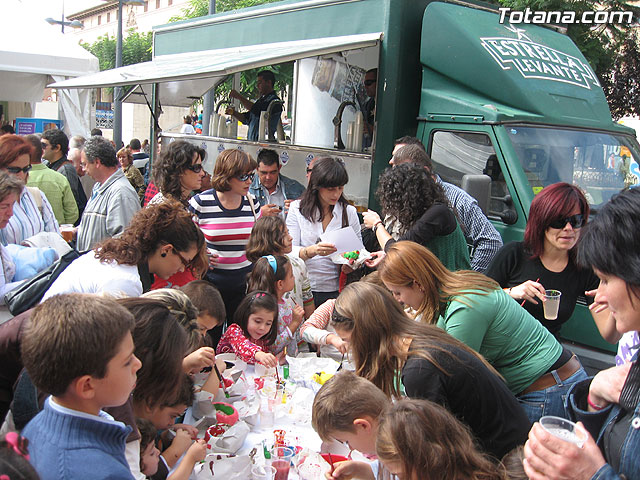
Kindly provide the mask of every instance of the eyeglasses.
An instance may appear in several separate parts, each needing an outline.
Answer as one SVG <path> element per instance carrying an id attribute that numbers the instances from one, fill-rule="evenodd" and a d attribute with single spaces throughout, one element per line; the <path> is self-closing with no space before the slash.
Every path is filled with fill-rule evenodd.
<path id="1" fill-rule="evenodd" d="M 185 268 L 187 268 L 191 265 L 191 261 L 189 261 L 182 256 L 174 247 L 172 250 L 175 255 L 179 257 Z"/>
<path id="2" fill-rule="evenodd" d="M 251 172 L 252 173 L 246 173 L 242 175 L 240 175 L 236 177 L 239 181 L 244 182 L 245 182 L 248 180 L 253 181 L 254 177 L 255 177 L 255 173 Z"/>
<path id="3" fill-rule="evenodd" d="M 202 172 L 203 168 L 202 164 L 200 163 L 192 165 L 185 167 L 189 170 L 193 171 L 194 173 L 198 173 Z"/>
<path id="4" fill-rule="evenodd" d="M 374 79 L 368 79 L 363 82 L 365 86 L 370 86 L 376 83 L 378 81 Z"/>
<path id="5" fill-rule="evenodd" d="M 14 174 L 18 174 L 22 172 L 26 174 L 30 171 L 32 170 L 32 165 L 28 165 L 23 168 L 15 167 L 6 167 L 6 169 L 9 173 Z"/>
<path id="6" fill-rule="evenodd" d="M 574 229 L 580 228 L 584 225 L 585 221 L 583 214 L 578 214 L 569 217 L 556 219 L 549 223 L 549 227 L 556 229 L 563 229 L 568 222 Z"/>
<path id="7" fill-rule="evenodd" d="M 313 168 L 306 168 L 306 173 L 309 174 L 313 171 Z"/>

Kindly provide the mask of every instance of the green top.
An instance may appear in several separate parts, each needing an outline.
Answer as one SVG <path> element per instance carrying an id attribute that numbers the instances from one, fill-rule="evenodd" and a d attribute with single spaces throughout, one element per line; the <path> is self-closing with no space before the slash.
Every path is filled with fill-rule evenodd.
<path id="1" fill-rule="evenodd" d="M 447 306 L 443 317 L 439 318 L 437 325 L 468 346 L 483 355 L 486 359 L 505 379 L 509 388 L 514 394 L 518 394 L 540 377 L 555 363 L 562 353 L 562 346 L 542 325 L 502 289 L 498 289 L 486 294 L 477 290 L 453 298 Z"/>
<path id="2" fill-rule="evenodd" d="M 43 164 L 32 164 L 32 169 L 29 174 L 27 185 L 36 187 L 43 191 L 52 207 L 55 217 L 59 224 L 73 224 L 78 218 L 78 208 L 69 183 L 65 176 L 49 168 Z"/>
<path id="3" fill-rule="evenodd" d="M 468 247 L 462 230 L 458 224 L 453 232 L 447 235 L 441 236 L 435 236 L 424 244 L 443 264 L 448 269 L 452 271 L 467 270 L 471 268 L 469 258 Z"/>

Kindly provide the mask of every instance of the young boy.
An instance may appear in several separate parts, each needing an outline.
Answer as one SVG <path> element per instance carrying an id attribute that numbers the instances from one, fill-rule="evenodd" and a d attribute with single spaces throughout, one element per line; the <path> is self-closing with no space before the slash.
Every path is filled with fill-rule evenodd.
<path id="1" fill-rule="evenodd" d="M 376 387 L 373 383 L 348 371 L 343 371 L 337 374 L 324 384 L 315 396 L 312 409 L 312 426 L 323 441 L 329 441 L 333 439 L 348 445 L 350 449 L 357 450 L 366 455 L 375 455 L 375 448 L 379 419 L 391 402 L 381 390 Z M 332 474 L 331 479 L 350 478 L 354 477 L 374 480 L 376 476 L 373 469 L 376 465 L 371 465 L 365 462 L 349 461 L 335 464 Z"/>
<path id="2" fill-rule="evenodd" d="M 219 291 L 208 282 L 204 280 L 195 280 L 179 288 L 187 295 L 193 304 L 198 310 L 197 322 L 202 335 L 205 336 L 209 330 L 223 324 L 226 317 L 225 306 Z"/>
<path id="3" fill-rule="evenodd" d="M 47 399 L 43 410 L 27 424 L 22 434 L 30 441 L 31 461 L 42 479 L 133 479 L 125 457 L 125 441 L 131 429 L 102 411 L 102 407 L 123 405 L 136 384 L 136 373 L 142 364 L 135 356 L 131 332 L 134 326 L 134 319 L 131 313 L 111 299 L 85 294 L 67 294 L 52 297 L 37 307 L 25 332 L 22 343 L 23 362 L 35 386 L 40 390 L 52 394 Z"/>

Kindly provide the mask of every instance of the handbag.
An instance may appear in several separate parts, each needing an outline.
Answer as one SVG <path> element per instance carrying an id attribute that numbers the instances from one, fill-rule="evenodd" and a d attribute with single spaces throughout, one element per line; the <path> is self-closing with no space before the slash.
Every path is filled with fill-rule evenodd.
<path id="1" fill-rule="evenodd" d="M 76 250 L 72 250 L 60 258 L 46 269 L 24 282 L 16 288 L 6 294 L 4 300 L 11 314 L 15 316 L 33 307 L 40 302 L 45 293 L 62 272 L 76 259 L 81 255 Z"/>

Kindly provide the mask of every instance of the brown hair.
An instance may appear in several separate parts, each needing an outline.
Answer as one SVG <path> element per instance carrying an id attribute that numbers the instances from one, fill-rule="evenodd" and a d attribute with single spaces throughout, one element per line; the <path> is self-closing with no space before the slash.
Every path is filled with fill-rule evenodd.
<path id="1" fill-rule="evenodd" d="M 387 250 L 387 254 L 379 267 L 380 276 L 385 284 L 401 286 L 409 286 L 416 282 L 424 292 L 424 298 L 417 312 L 425 323 L 435 324 L 440 314 L 441 305 L 449 301 L 452 297 L 461 296 L 467 293 L 476 293 L 480 292 L 489 293 L 500 288 L 497 282 L 480 273 L 469 270 L 453 272 L 447 269 L 437 257 L 427 248 L 414 242 L 402 241 L 394 244 Z M 465 299 L 457 299 L 463 303 Z"/>
<path id="2" fill-rule="evenodd" d="M 65 393 L 73 380 L 85 375 L 100 379 L 106 375 L 108 363 L 117 353 L 120 345 L 125 337 L 134 327 L 134 319 L 131 313 L 111 299 L 93 295 L 76 293 L 55 295 L 36 307 L 29 323 L 25 330 L 21 348 L 23 363 L 36 387 L 45 392 L 58 397 Z"/>
<path id="3" fill-rule="evenodd" d="M 0 137 L 0 168 L 5 169 L 10 164 L 17 160 L 21 156 L 27 154 L 30 158 L 33 148 L 31 144 L 21 136 L 10 134 L 6 134 L 1 136 Z"/>
<path id="4" fill-rule="evenodd" d="M 390 403 L 386 395 L 371 382 L 348 371 L 343 371 L 338 373 L 326 382 L 320 389 L 314 398 L 312 410 L 312 426 L 323 441 L 330 441 L 333 433 L 340 432 L 354 432 L 354 420 L 367 416 L 373 419 L 378 419 Z"/>
<path id="5" fill-rule="evenodd" d="M 145 260 L 159 248 L 167 244 L 173 245 L 178 252 L 184 252 L 194 246 L 199 250 L 191 263 L 190 268 L 196 276 L 201 276 L 208 270 L 208 262 L 204 237 L 202 233 L 192 220 L 192 215 L 178 202 L 169 200 L 158 204 L 150 205 L 138 211 L 120 237 L 107 239 L 95 248 L 95 257 L 102 262 L 115 261 L 120 264 L 136 265 Z"/>
<path id="6" fill-rule="evenodd" d="M 225 305 L 218 289 L 208 282 L 204 280 L 196 280 L 190 282 L 183 286 L 179 287 L 179 290 L 183 291 L 189 298 L 193 304 L 198 310 L 198 315 L 209 315 L 215 318 L 221 323 L 226 317 Z"/>
<path id="7" fill-rule="evenodd" d="M 410 399 L 403 399 L 394 403 L 382 417 L 378 429 L 376 444 L 376 454 L 382 462 L 397 462 L 402 465 L 402 476 L 407 479 L 418 478 L 425 480 L 435 479 L 460 480 L 507 480 L 506 473 L 502 467 L 493 463 L 491 459 L 479 450 L 468 428 L 443 407 L 428 400 Z"/>
<path id="8" fill-rule="evenodd" d="M 126 157 L 128 161 L 128 165 L 131 165 L 133 162 L 133 155 L 131 151 L 128 147 L 124 147 L 117 151 L 116 157 L 118 158 L 122 156 Z"/>
<path id="9" fill-rule="evenodd" d="M 507 478 L 510 480 L 528 480 L 528 477 L 524 470 L 523 462 L 524 454 L 523 446 L 518 446 L 503 456 L 502 463 L 507 474 Z"/>
<path id="10" fill-rule="evenodd" d="M 15 194 L 19 198 L 24 186 L 23 182 L 16 177 L 7 173 L 8 172 L 0 171 L 0 202 L 4 200 L 8 196 L 11 194 Z"/>
<path id="11" fill-rule="evenodd" d="M 182 385 L 179 380 L 183 374 L 182 367 L 182 361 L 188 347 L 187 342 L 187 335 L 175 317 L 163 303 L 153 299 L 137 297 L 118 299 L 117 302 L 132 313 L 135 319 L 135 327 L 133 331 L 133 337 L 135 348 L 135 356 L 142 362 L 142 366 L 138 372 L 136 386 L 133 392 L 133 400 L 147 405 L 151 408 L 156 406 L 172 404 L 179 394 Z"/>
<path id="12" fill-rule="evenodd" d="M 183 198 L 182 186 L 180 176 L 192 166 L 196 155 L 204 162 L 206 154 L 205 150 L 189 142 L 179 140 L 171 143 L 162 153 L 159 160 L 154 166 L 154 180 L 159 190 L 166 199 L 170 197 L 187 205 L 187 198 Z"/>
<path id="13" fill-rule="evenodd" d="M 161 406 L 166 407 L 174 407 L 182 405 L 186 405 L 188 407 L 192 406 L 195 399 L 194 386 L 193 380 L 189 374 L 183 374 L 180 383 L 180 388 L 176 396 L 171 403 L 163 405 Z"/>
<path id="14" fill-rule="evenodd" d="M 140 458 L 146 449 L 150 444 L 154 443 L 157 435 L 157 430 L 154 425 L 151 421 L 143 418 L 136 418 L 136 425 L 141 436 L 140 441 Z"/>
<path id="15" fill-rule="evenodd" d="M 250 155 L 238 149 L 226 149 L 219 154 L 215 162 L 213 174 L 211 180 L 211 185 L 216 191 L 223 192 L 229 191 L 231 188 L 229 184 L 230 179 L 251 172 L 257 168 L 257 163 Z"/>
<path id="16" fill-rule="evenodd" d="M 420 324 L 407 316 L 400 305 L 387 290 L 379 286 L 363 282 L 356 282 L 347 286 L 340 294 L 336 301 L 331 322 L 334 328 L 351 332 L 350 346 L 358 375 L 370 380 L 388 396 L 399 398 L 401 394 L 399 373 L 408 357 L 415 356 L 425 359 L 446 374 L 446 370 L 436 361 L 432 353 L 436 351 L 444 353 L 456 360 L 455 350 L 462 350 L 477 358 L 495 375 L 500 376 L 480 355 L 436 326 Z M 411 340 L 409 350 L 405 351 L 400 344 L 403 339 Z"/>
<path id="17" fill-rule="evenodd" d="M 284 248 L 284 240 L 286 225 L 284 221 L 281 217 L 277 216 L 263 216 L 258 219 L 253 226 L 246 248 L 246 256 L 249 261 L 255 262 L 261 257 L 265 255 L 275 255 L 280 253 Z"/>
<path id="18" fill-rule="evenodd" d="M 254 264 L 253 268 L 247 279 L 247 291 L 266 291 L 272 294 L 277 300 L 276 282 L 284 280 L 289 272 L 291 272 L 292 266 L 289 260 L 286 256 L 276 255 L 268 255 L 268 257 L 272 257 L 275 262 L 276 267 L 275 272 L 268 258 L 260 256 Z"/>
<path id="19" fill-rule="evenodd" d="M 176 318 L 187 334 L 188 338 L 188 344 L 187 353 L 190 353 L 203 346 L 203 340 L 198 328 L 197 317 L 198 311 L 189 298 L 185 293 L 177 289 L 169 288 L 161 288 L 144 293 L 141 297 L 155 299 L 165 305 Z"/>

